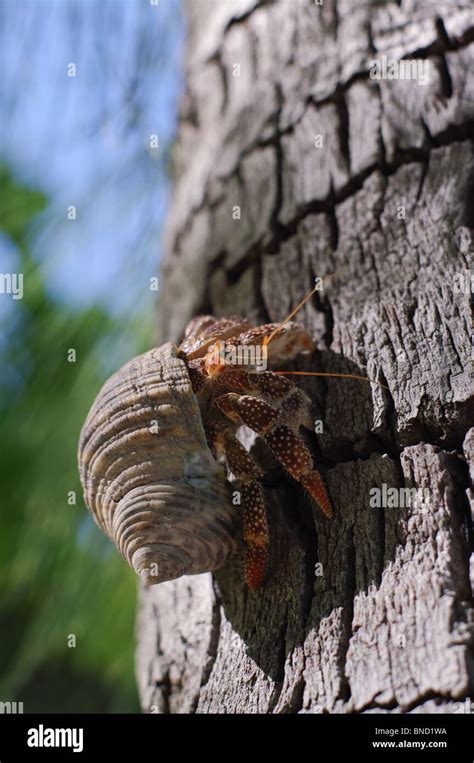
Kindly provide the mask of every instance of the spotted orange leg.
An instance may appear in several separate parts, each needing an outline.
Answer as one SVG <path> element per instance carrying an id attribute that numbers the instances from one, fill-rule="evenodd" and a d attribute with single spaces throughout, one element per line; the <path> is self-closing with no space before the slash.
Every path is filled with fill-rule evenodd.
<path id="1" fill-rule="evenodd" d="M 263 475 L 261 470 L 241 443 L 235 437 L 231 426 L 222 425 L 221 421 L 215 420 L 205 424 L 206 438 L 216 459 L 224 456 L 229 469 L 234 475 L 241 487 L 243 515 L 244 558 L 245 576 L 248 587 L 252 589 L 258 588 L 262 582 L 268 553 L 269 535 L 263 488 L 258 479 Z M 235 422 L 237 417 L 235 413 L 229 409 L 225 417 Z M 225 401 L 221 398 L 222 411 L 218 406 L 214 410 L 222 412 L 226 408 Z"/>
<path id="2" fill-rule="evenodd" d="M 286 423 L 279 423 L 281 417 L 280 410 L 260 399 L 245 395 L 240 396 L 235 393 L 230 393 L 221 397 L 216 400 L 216 405 L 228 416 L 237 414 L 243 422 L 258 434 L 262 435 L 275 456 L 293 478 L 299 481 L 320 507 L 324 514 L 328 517 L 332 517 L 332 507 L 325 487 L 319 472 L 315 470 L 310 452 L 302 440 L 299 434 L 295 433 Z"/>
<path id="3" fill-rule="evenodd" d="M 244 527 L 243 533 L 245 549 L 244 555 L 245 578 L 249 588 L 254 589 L 260 587 L 263 577 L 268 553 L 269 535 L 264 493 L 259 478 L 263 474 L 242 444 L 233 436 L 229 434 L 225 437 L 226 458 L 229 467 L 242 486 L 243 521 Z"/>
<path id="4" fill-rule="evenodd" d="M 231 421 L 245 424 L 264 438 L 273 453 L 291 476 L 298 480 L 316 502 L 327 517 L 332 517 L 332 507 L 325 487 L 319 472 L 314 468 L 311 455 L 297 431 L 298 421 L 301 417 L 301 407 L 305 408 L 307 402 L 303 393 L 292 386 L 291 382 L 287 382 L 290 395 L 285 395 L 279 409 L 261 399 L 247 395 L 242 395 L 232 392 L 223 394 L 215 400 L 215 406 Z M 243 446 L 234 438 L 227 438 L 225 445 L 226 457 L 230 468 L 243 483 L 245 562 L 246 579 L 250 588 L 258 587 L 262 580 L 267 552 L 268 538 L 268 530 L 263 491 L 255 472 L 255 464 Z M 292 422 L 292 427 L 283 422 L 289 418 Z M 283 384 L 279 390 L 283 392 Z M 285 406 L 285 400 L 290 402 Z"/>

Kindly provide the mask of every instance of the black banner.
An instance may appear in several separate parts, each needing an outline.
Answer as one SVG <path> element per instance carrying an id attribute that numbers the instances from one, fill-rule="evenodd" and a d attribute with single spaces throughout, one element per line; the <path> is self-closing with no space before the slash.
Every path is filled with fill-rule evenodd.
<path id="1" fill-rule="evenodd" d="M 452 760 L 461 763 L 473 761 L 472 742 L 472 716 L 466 711 L 457 714 L 407 715 L 376 714 L 354 715 L 234 715 L 36 715 L 22 714 L 0 715 L 0 763 L 14 763 L 25 760 L 40 761 L 99 761 L 124 758 L 130 751 L 132 760 L 152 757 L 156 761 L 185 754 L 196 755 L 225 755 L 225 742 L 227 738 L 231 754 L 251 755 L 275 746 L 281 740 L 282 749 L 313 750 L 314 759 L 325 757 L 328 751 L 336 757 L 361 755 L 376 760 L 395 758 L 401 753 L 419 761 Z"/>

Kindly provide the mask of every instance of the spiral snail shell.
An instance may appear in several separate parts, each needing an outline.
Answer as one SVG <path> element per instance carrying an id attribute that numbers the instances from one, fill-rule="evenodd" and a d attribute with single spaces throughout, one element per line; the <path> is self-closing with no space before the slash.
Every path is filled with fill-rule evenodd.
<path id="1" fill-rule="evenodd" d="M 104 384 L 91 408 L 80 434 L 78 460 L 85 502 L 98 524 L 113 541 L 123 556 L 146 584 L 154 584 L 189 574 L 215 570 L 224 564 L 235 551 L 238 522 L 223 468 L 215 460 L 207 444 L 198 403 L 193 391 L 185 363 L 178 357 L 173 343 L 167 343 L 129 361 Z"/>

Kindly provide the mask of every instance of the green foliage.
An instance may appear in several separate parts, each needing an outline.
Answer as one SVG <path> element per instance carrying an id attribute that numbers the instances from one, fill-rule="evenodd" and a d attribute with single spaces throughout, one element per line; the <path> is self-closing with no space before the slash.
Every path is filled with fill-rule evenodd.
<path id="1" fill-rule="evenodd" d="M 7 235 L 18 245 L 22 245 L 25 236 L 26 228 L 31 218 L 45 207 L 46 199 L 42 193 L 34 189 L 30 189 L 24 186 L 20 186 L 14 183 L 7 168 L 0 167 L 0 230 Z"/>
<path id="2" fill-rule="evenodd" d="M 39 192 L 16 185 L 4 169 L 0 174 L 0 230 L 16 244 L 20 261 L 17 269 L 24 274 L 24 298 L 13 303 L 15 326 L 4 362 L 16 369 L 18 380 L 13 388 L 6 383 L 0 414 L 2 418 L 2 437 L 0 443 L 0 468 L 2 528 L 0 536 L 0 575 L 2 648 L 0 656 L 0 701 L 23 701 L 25 711 L 138 711 L 133 671 L 133 631 L 136 579 L 114 548 L 95 525 L 84 506 L 78 474 L 76 450 L 80 429 L 91 403 L 107 374 L 133 353 L 142 351 L 151 345 L 151 327 L 140 321 L 128 331 L 99 308 L 78 312 L 56 303 L 47 293 L 40 266 L 29 255 L 27 231 L 32 218 L 45 207 L 46 200 Z M 68 349 L 76 350 L 76 362 L 68 362 Z M 76 648 L 68 647 L 69 635 L 76 636 Z M 76 506 L 67 502 L 72 490 L 76 496 Z M 10 299 L 9 295 L 0 294 L 0 299 Z"/>

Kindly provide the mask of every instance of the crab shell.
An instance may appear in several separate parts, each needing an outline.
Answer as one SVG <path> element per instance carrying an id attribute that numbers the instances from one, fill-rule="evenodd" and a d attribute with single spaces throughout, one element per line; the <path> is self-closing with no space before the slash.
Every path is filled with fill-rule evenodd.
<path id="1" fill-rule="evenodd" d="M 112 540 L 133 569 L 150 585 L 190 574 L 216 570 L 226 562 L 235 551 L 238 521 L 223 468 L 215 461 L 207 444 L 197 400 L 193 392 L 185 363 L 176 356 L 176 348 L 171 342 L 132 359 L 106 382 L 97 396 L 81 431 L 78 455 L 80 476 L 86 504 L 98 524 Z"/>

